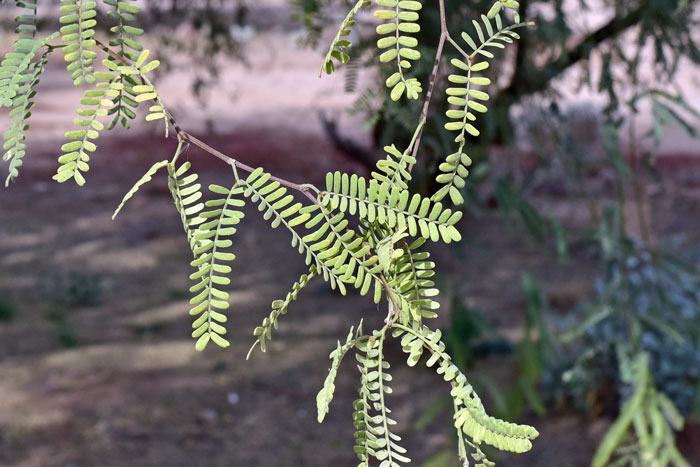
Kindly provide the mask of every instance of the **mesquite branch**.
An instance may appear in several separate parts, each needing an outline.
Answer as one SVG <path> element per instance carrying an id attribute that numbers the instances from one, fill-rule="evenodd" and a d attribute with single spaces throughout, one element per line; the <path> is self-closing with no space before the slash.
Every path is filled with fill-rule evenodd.
<path id="1" fill-rule="evenodd" d="M 190 143 L 196 146 L 202 150 L 214 156 L 230 165 L 247 172 L 252 172 L 256 169 L 248 165 L 213 148 L 207 144 L 181 128 L 171 113 L 165 107 L 164 111 L 170 123 L 175 130 L 179 139 Z M 284 186 L 302 193 L 311 201 L 316 204 L 318 203 L 317 198 L 309 191 L 313 190 L 312 185 L 306 184 L 299 184 L 271 175 L 271 179 L 276 181 Z M 133 65 L 126 58 L 120 55 L 98 40 L 96 40 L 97 46 L 111 57 L 123 64 L 127 66 Z"/>
<path id="2" fill-rule="evenodd" d="M 170 123 L 174 128 L 180 141 L 186 141 L 196 146 L 207 153 L 214 156 L 232 166 L 250 173 L 254 171 L 254 168 L 231 157 L 213 148 L 206 143 L 182 129 L 173 116 L 166 108 L 164 110 Z M 270 176 L 271 180 L 275 180 L 284 186 L 302 193 L 315 204 L 319 204 L 319 199 L 310 192 L 315 188 L 308 184 L 297 184 L 275 176 Z M 109 47 L 99 41 L 96 41 L 99 48 L 112 57 L 125 65 L 132 65 L 129 61 L 109 48 Z M 383 276 L 379 274 L 383 286 L 393 306 L 394 310 L 399 310 L 398 305 L 391 289 Z"/>
<path id="3" fill-rule="evenodd" d="M 417 157 L 421 139 L 424 129 L 430 104 L 442 57 L 445 42 L 449 36 L 446 19 L 445 4 L 444 0 L 439 0 L 441 25 L 441 32 L 438 45 L 433 69 L 430 76 L 428 88 L 425 101 L 422 109 L 419 121 L 419 126 L 418 135 L 414 144 L 412 155 L 414 159 Z M 408 167 L 409 172 L 412 171 L 414 163 Z"/>

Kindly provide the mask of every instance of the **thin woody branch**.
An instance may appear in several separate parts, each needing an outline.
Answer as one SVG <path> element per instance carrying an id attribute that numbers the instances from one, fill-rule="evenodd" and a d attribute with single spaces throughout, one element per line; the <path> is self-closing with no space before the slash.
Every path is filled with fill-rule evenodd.
<path id="1" fill-rule="evenodd" d="M 253 172 L 255 168 L 241 162 L 213 148 L 199 139 L 184 131 L 178 131 L 178 136 L 184 140 L 189 142 L 206 152 L 231 165 L 248 172 Z M 318 205 L 318 200 L 310 191 L 310 185 L 306 184 L 297 184 L 281 178 L 273 176 L 271 176 L 270 179 L 278 182 L 282 185 L 291 189 L 302 192 L 306 197 L 314 203 Z"/>
<path id="2" fill-rule="evenodd" d="M 419 121 L 419 126 L 418 135 L 414 144 L 412 155 L 415 160 L 419 149 L 420 143 L 425 126 L 427 116 L 439 70 L 445 43 L 449 36 L 447 25 L 444 0 L 439 0 L 441 25 L 441 32 L 436 54 L 434 65 L 430 77 L 428 90 Z M 411 164 L 408 169 L 410 173 L 415 165 Z"/>
<path id="3" fill-rule="evenodd" d="M 179 139 L 189 142 L 204 151 L 237 168 L 247 172 L 253 172 L 255 168 L 239 161 L 213 148 L 204 142 L 182 129 L 173 116 L 165 107 L 164 112 L 167 117 L 169 122 L 175 130 Z M 271 176 L 271 180 L 277 181 L 284 186 L 302 193 L 310 200 L 317 205 L 318 202 L 311 192 L 311 185 L 294 183 L 278 177 Z M 96 40 L 97 46 L 111 57 L 128 67 L 132 65 L 127 59 L 115 52 L 106 45 L 98 40 Z"/>
<path id="4" fill-rule="evenodd" d="M 194 145 L 213 156 L 229 164 L 247 172 L 254 172 L 254 168 L 231 157 L 219 151 L 182 129 L 169 111 L 165 108 L 164 110 L 169 121 L 176 131 L 178 138 Z M 310 185 L 305 185 L 297 184 L 275 176 L 270 176 L 271 180 L 277 181 L 282 185 L 291 189 L 301 192 L 316 205 L 321 203 L 310 191 Z M 131 65 L 128 60 L 121 56 L 99 41 L 96 41 L 99 48 L 112 57 L 127 66 Z M 392 291 L 384 277 L 380 273 L 379 277 L 393 307 L 394 313 L 398 313 L 399 308 Z M 440 48 L 441 50 L 444 39 L 442 38 Z M 426 107 L 426 112 L 429 102 L 429 98 Z M 432 84 L 429 92 L 432 91 Z M 389 321 L 391 316 L 387 317 Z"/>

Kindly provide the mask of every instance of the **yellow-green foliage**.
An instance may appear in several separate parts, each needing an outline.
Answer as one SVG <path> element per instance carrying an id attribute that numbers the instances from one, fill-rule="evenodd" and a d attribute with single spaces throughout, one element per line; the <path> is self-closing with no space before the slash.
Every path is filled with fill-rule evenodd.
<path id="1" fill-rule="evenodd" d="M 397 102 L 405 93 L 409 99 L 417 99 L 422 91 L 421 83 L 415 78 L 407 78 L 406 73 L 412 67 L 411 62 L 419 59 L 421 55 L 417 49 L 418 40 L 411 35 L 420 31 L 419 21 L 419 12 L 422 8 L 421 2 L 413 0 L 375 0 L 376 4 L 383 8 L 375 11 L 374 16 L 385 22 L 377 27 L 377 35 L 384 36 L 377 41 L 377 47 L 381 50 L 380 61 L 384 63 L 392 62 L 396 64 L 396 70 L 386 81 L 387 87 L 391 88 L 391 99 Z"/>
<path id="2" fill-rule="evenodd" d="M 466 135 L 477 136 L 476 114 L 485 112 L 489 80 L 475 74 L 488 68 L 489 48 L 502 47 L 518 37 L 512 30 L 525 24 L 518 21 L 506 27 L 499 13 L 503 8 L 518 8 L 514 1 L 497 2 L 481 23 L 474 22 L 476 40 L 465 33 L 462 37 L 472 51 L 468 53 L 449 39 L 462 58 L 451 61 L 457 72 L 450 75 L 446 98 L 455 108 L 449 110 L 446 131 L 455 132 L 459 149 L 442 161 L 439 192 L 427 196 L 411 191 L 411 169 L 420 161 L 420 140 L 426 116 L 419 120 L 410 146 L 402 151 L 388 144 L 386 158 L 378 162 L 369 179 L 337 171 L 328 173 L 323 191 L 310 184 L 298 185 L 228 157 L 179 128 L 147 74 L 158 67 L 159 60 L 149 61 L 149 52 L 134 40 L 144 32 L 130 25 L 140 10 L 132 1 L 106 0 L 113 37 L 106 46 L 93 37 L 97 18 L 94 1 L 61 0 L 61 42 L 54 44 L 58 33 L 38 40 L 29 36 L 33 29 L 21 27 L 21 36 L 0 67 L 0 104 L 11 108 L 12 123 L 5 137 L 5 158 L 10 164 L 10 178 L 16 177 L 24 155 L 24 133 L 33 103 L 35 85 L 52 50 L 63 49 L 74 84 L 86 87 L 74 122 L 77 128 L 67 132 L 55 179 L 61 183 L 71 179 L 82 186 L 106 116 L 111 118 L 108 129 L 120 122 L 127 129 L 139 103 L 149 104 L 146 121 L 162 121 L 167 133 L 172 126 L 179 143 L 173 158 L 154 164 L 124 197 L 114 215 L 147 183 L 167 169 L 168 185 L 192 255 L 190 312 L 196 349 L 203 352 L 211 341 L 219 347 L 228 347 L 226 323 L 231 312 L 229 290 L 235 259 L 235 235 L 246 206 L 260 212 L 272 228 L 283 227 L 291 236 L 291 245 L 304 259 L 309 271 L 298 279 L 284 299 L 272 302 L 272 311 L 254 331 L 255 345 L 265 351 L 273 330 L 312 279 L 318 277 L 343 295 L 355 288 L 361 296 L 372 295 L 368 308 L 376 314 L 377 305 L 387 308 L 383 322 L 366 334 L 361 326 L 351 328 L 344 343 L 339 343 L 331 354 L 332 364 L 317 398 L 318 421 L 325 420 L 335 391 L 335 378 L 344 355 L 354 351 L 360 372 L 359 399 L 354 403 L 355 449 L 362 467 L 376 460 L 380 466 L 394 467 L 409 462 L 388 406 L 392 379 L 383 349 L 388 339 L 399 339 L 411 367 L 424 358 L 450 386 L 461 459 L 466 466 L 468 453 L 481 465 L 492 465 L 481 450 L 482 443 L 513 452 L 527 452 L 538 433 L 531 426 L 517 425 L 489 416 L 476 393 L 446 353 L 441 331 L 428 328 L 423 321 L 437 317 L 439 292 L 434 279 L 436 265 L 423 248 L 428 242 L 459 243 L 462 211 L 442 203 L 447 194 L 454 204 L 460 204 L 470 161 L 465 151 Z M 410 0 L 376 0 L 375 17 L 383 21 L 377 28 L 381 63 L 392 63 L 396 70 L 387 81 L 390 99 L 419 98 L 422 84 L 406 75 L 412 62 L 420 58 L 415 37 L 422 3 Z M 209 185 L 206 195 L 190 163 L 178 160 L 190 143 L 228 163 L 232 169 L 230 186 Z M 333 61 L 348 62 L 348 37 L 358 10 L 371 6 L 369 1 L 358 1 L 343 21 L 321 68 L 330 74 L 336 68 Z"/>
<path id="3" fill-rule="evenodd" d="M 237 232 L 235 227 L 245 216 L 241 210 L 246 203 L 240 196 L 244 190 L 236 183 L 229 189 L 216 185 L 210 185 L 209 189 L 217 198 L 206 201 L 204 210 L 197 215 L 204 221 L 198 225 L 193 235 L 194 246 L 193 253 L 195 257 L 191 264 L 196 270 L 189 278 L 197 283 L 189 289 L 195 295 L 189 303 L 194 306 L 190 311 L 190 315 L 199 317 L 193 324 L 193 337 L 198 339 L 196 348 L 204 349 L 210 337 L 218 346 L 227 347 L 230 343 L 221 337 L 227 330 L 221 325 L 228 320 L 222 312 L 229 308 L 229 294 L 222 288 L 230 284 L 230 280 L 227 276 L 231 271 L 231 267 L 226 264 L 235 260 L 235 254 L 226 251 L 233 243 L 230 238 Z M 194 188 L 183 192 L 183 196 L 189 196 L 197 192 Z"/>
<path id="4" fill-rule="evenodd" d="M 519 453 L 528 451 L 531 447 L 531 440 L 538 436 L 538 432 L 530 426 L 513 424 L 493 417 L 488 416 L 480 399 L 466 378 L 452 362 L 450 357 L 445 351 L 445 345 L 439 330 L 433 331 L 425 326 L 418 330 L 400 325 L 397 325 L 393 333 L 394 337 L 401 337 L 402 350 L 409 354 L 407 365 L 413 366 L 418 363 L 426 350 L 428 351 L 427 367 L 437 365 L 437 373 L 442 375 L 443 379 L 451 384 L 451 393 L 456 409 L 455 416 L 455 427 L 460 430 L 477 444 L 484 442 L 501 450 Z"/>
<path id="5" fill-rule="evenodd" d="M 89 89 L 84 92 L 84 96 L 80 101 L 81 107 L 76 112 L 78 117 L 74 119 L 74 124 L 79 128 L 65 133 L 65 138 L 70 140 L 61 147 L 62 155 L 57 159 L 60 165 L 53 179 L 61 183 L 72 179 L 80 186 L 85 185 L 85 179 L 83 174 L 89 170 L 90 153 L 94 153 L 98 147 L 94 142 L 99 136 L 99 132 L 103 130 L 105 126 L 99 120 L 107 115 L 107 110 L 113 106 L 112 99 L 118 95 L 119 89 L 122 85 L 115 81 L 111 81 L 111 75 L 106 79 L 92 80 L 97 89 Z"/>
<path id="6" fill-rule="evenodd" d="M 299 279 L 292 287 L 292 289 L 283 300 L 276 300 L 272 302 L 272 311 L 269 316 L 263 320 L 262 325 L 256 328 L 253 333 L 256 336 L 256 340 L 248 352 L 247 359 L 250 358 L 251 353 L 259 343 L 262 352 L 266 352 L 266 341 L 272 338 L 272 328 L 277 329 L 279 317 L 287 313 L 288 308 L 292 301 L 296 301 L 297 297 L 299 293 L 318 273 L 315 265 L 312 265 L 307 274 L 303 274 Z"/>
<path id="7" fill-rule="evenodd" d="M 104 2 L 114 8 L 107 12 L 107 17 L 118 23 L 110 29 L 114 36 L 109 40 L 109 45 L 116 48 L 116 53 L 120 56 L 135 62 L 144 48 L 136 39 L 144 34 L 143 29 L 133 26 L 137 16 L 141 11 L 141 7 L 135 4 L 135 0 L 104 0 Z M 125 86 L 114 100 L 114 106 L 107 113 L 114 116 L 107 129 L 114 128 L 118 122 L 125 128 L 129 128 L 129 120 L 136 118 L 135 110 L 139 105 L 134 99 L 137 93 L 132 89 L 141 83 L 132 76 L 120 75 L 119 80 Z M 111 61 L 116 61 L 116 57 L 110 57 Z"/>
<path id="8" fill-rule="evenodd" d="M 486 113 L 489 95 L 486 89 L 492 84 L 489 78 L 477 74 L 489 68 L 488 60 L 495 57 L 487 48 L 502 48 L 520 37 L 513 30 L 531 24 L 518 22 L 505 28 L 500 15 L 496 12 L 493 16 L 495 24 L 485 15 L 481 16 L 482 24 L 474 20 L 473 24 L 477 40 L 464 31 L 461 36 L 472 52 L 465 52 L 462 48 L 458 49 L 463 57 L 450 60 L 456 72 L 449 75 L 448 79 L 451 85 L 447 90 L 448 102 L 454 107 L 445 113 L 450 122 L 445 124 L 445 129 L 456 133 L 455 141 L 458 145 L 457 151 L 449 156 L 438 166 L 441 174 L 437 176 L 437 182 L 445 185 L 432 196 L 435 201 L 439 201 L 449 195 L 454 204 L 462 204 L 464 200 L 460 191 L 464 188 L 472 161 L 465 151 L 467 133 L 476 138 L 480 134 L 475 125 L 478 114 Z M 501 5 L 498 1 L 495 5 Z"/>
<path id="9" fill-rule="evenodd" d="M 36 62 L 32 61 L 40 49 L 57 37 L 59 33 L 55 33 L 41 40 L 36 39 L 22 35 L 15 41 L 13 51 L 7 54 L 0 65 L 0 108 L 7 107 L 11 109 L 9 113 L 10 125 L 8 129 L 3 135 L 3 160 L 9 163 L 9 174 L 6 180 L 6 186 L 19 175 L 19 168 L 26 151 L 25 133 L 29 128 L 28 122 L 36 93 L 35 88 L 51 53 L 51 49 L 47 48 Z"/>
<path id="10" fill-rule="evenodd" d="M 96 44 L 94 39 L 97 13 L 95 1 L 75 0 L 61 0 L 62 4 L 59 9 L 61 16 L 58 21 L 63 25 L 60 29 L 61 40 L 64 44 L 63 50 L 65 62 L 68 62 L 67 70 L 72 73 L 72 78 L 76 87 L 85 82 L 91 85 L 95 83 L 93 63 L 98 54 L 93 50 Z"/>

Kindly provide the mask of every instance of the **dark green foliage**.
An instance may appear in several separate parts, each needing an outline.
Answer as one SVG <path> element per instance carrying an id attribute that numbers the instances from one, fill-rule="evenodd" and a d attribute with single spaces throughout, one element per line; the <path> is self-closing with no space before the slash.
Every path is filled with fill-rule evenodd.
<path id="1" fill-rule="evenodd" d="M 675 446 L 674 431 L 682 430 L 684 423 L 683 418 L 674 405 L 664 394 L 657 391 L 653 384 L 648 366 L 648 356 L 644 353 L 640 353 L 630 360 L 624 355 L 620 364 L 624 380 L 634 389 L 623 405 L 619 416 L 609 429 L 598 448 L 593 458 L 592 467 L 603 467 L 607 465 L 623 466 L 628 465 L 643 465 L 651 461 L 663 465 L 672 465 L 678 467 L 691 467 Z M 630 432 L 634 432 L 633 442 L 627 442 Z"/>
<path id="2" fill-rule="evenodd" d="M 69 322 L 68 314 L 65 310 L 55 309 L 46 314 L 46 319 L 50 321 L 53 325 L 53 332 L 54 336 L 63 347 L 70 348 L 78 347 L 79 342 L 78 338 Z"/>
<path id="3" fill-rule="evenodd" d="M 560 397 L 572 398 L 579 406 L 599 402 L 607 396 L 599 390 L 612 382 L 624 404 L 619 415 L 596 453 L 593 465 L 644 465 L 644 459 L 652 458 L 665 460 L 661 465 L 688 465 L 675 446 L 674 431 L 681 430 L 684 415 L 693 409 L 700 386 L 700 329 L 697 324 L 700 307 L 700 281 L 696 271 L 667 255 L 656 253 L 625 235 L 618 212 L 614 209 L 607 209 L 598 234 L 603 274 L 596 282 L 596 293 L 593 299 L 578 306 L 577 320 L 563 336 L 564 346 L 557 359 L 551 359 L 546 378 Z"/>
<path id="4" fill-rule="evenodd" d="M 16 314 L 16 308 L 13 302 L 7 297 L 0 295 L 0 322 L 6 323 L 11 322 L 14 318 Z"/>
<path id="5" fill-rule="evenodd" d="M 452 299 L 450 311 L 450 323 L 444 334 L 447 349 L 455 362 L 463 372 L 471 368 L 477 358 L 495 354 L 510 353 L 513 349 L 512 344 L 499 334 L 493 324 L 489 322 L 482 311 L 468 307 L 460 296 Z"/>
<path id="6" fill-rule="evenodd" d="M 546 297 L 539 285 L 530 274 L 523 274 L 522 279 L 522 287 L 526 296 L 527 310 L 524 337 L 517 347 L 516 352 L 516 361 L 518 365 L 519 375 L 511 400 L 511 408 L 509 412 L 517 418 L 526 404 L 538 414 L 543 415 L 546 411 L 544 403 L 539 394 L 539 385 L 547 363 L 552 360 L 555 353 L 554 343 L 545 322 L 544 315 L 547 311 Z"/>
<path id="7" fill-rule="evenodd" d="M 595 389 L 597 380 L 615 374 L 605 365 L 615 365 L 620 346 L 633 346 L 649 355 L 650 370 L 657 387 L 671 398 L 686 415 L 692 410 L 700 382 L 700 328 L 698 324 L 700 309 L 700 279 L 695 272 L 672 258 L 657 255 L 627 240 L 624 244 L 610 249 L 604 265 L 605 275 L 597 280 L 596 298 L 580 306 L 578 323 L 564 336 L 567 340 L 589 349 L 566 374 L 567 387 L 577 387 L 576 392 Z"/>
<path id="8" fill-rule="evenodd" d="M 93 275 L 74 270 L 67 270 L 59 269 L 46 276 L 42 281 L 40 286 L 46 299 L 50 302 L 54 304 L 70 307 L 79 307 L 96 306 L 100 304 L 103 292 L 100 278 Z"/>

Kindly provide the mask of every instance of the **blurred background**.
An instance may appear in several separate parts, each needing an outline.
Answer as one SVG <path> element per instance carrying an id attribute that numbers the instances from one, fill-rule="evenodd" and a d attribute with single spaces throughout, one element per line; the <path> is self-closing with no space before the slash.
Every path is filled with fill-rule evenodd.
<path id="1" fill-rule="evenodd" d="M 468 149 L 474 163 L 467 183 L 461 245 L 434 247 L 442 295 L 439 325 L 455 358 L 494 415 L 533 424 L 542 433 L 531 452 L 517 456 L 491 454 L 499 466 L 586 466 L 626 399 L 643 386 L 655 398 L 640 410 L 650 417 L 662 411 L 667 427 L 654 450 L 675 445 L 691 465 L 700 465 L 700 192 L 698 3 L 694 0 L 522 0 L 519 12 L 538 24 L 521 33 L 521 42 L 496 56 L 489 113 L 481 120 L 482 137 Z M 229 326 L 231 349 L 195 352 L 188 313 L 190 253 L 164 177 L 157 177 L 134 198 L 115 222 L 110 217 L 124 194 L 154 162 L 171 157 L 177 144 L 164 136 L 161 127 L 138 118 L 101 135 L 86 187 L 51 182 L 64 133 L 69 131 L 83 91 L 74 87 L 61 56 L 53 54 L 40 84 L 28 134 L 28 151 L 19 178 L 0 194 L 0 466 L 354 466 L 352 404 L 359 376 L 350 358 L 342 365 L 330 414 L 322 426 L 316 422 L 315 396 L 328 372 L 328 354 L 362 317 L 368 329 L 381 323 L 384 315 L 361 296 L 339 297 L 321 282 L 313 282 L 290 308 L 265 354 L 257 350 L 245 361 L 254 328 L 269 314 L 271 301 L 283 297 L 305 268 L 285 232 L 271 229 L 253 208 L 235 238 Z M 340 170 L 367 176 L 388 143 L 405 148 L 416 125 L 422 102 L 398 105 L 387 100 L 383 82 L 391 71 L 377 65 L 372 8 L 361 10 L 352 34 L 351 63 L 320 80 L 317 75 L 331 40 L 352 4 L 341 0 L 137 1 L 143 10 L 134 24 L 147 30 L 141 41 L 163 64 L 153 81 L 181 126 L 228 155 L 291 180 L 321 185 L 328 170 Z M 393 417 L 416 465 L 456 466 L 451 409 L 433 370 L 405 367 L 400 347 L 394 343 L 387 351 L 394 368 Z M 456 149 L 444 130 L 446 66 L 440 74 L 419 157 L 413 189 L 432 194 L 439 161 Z M 440 27 L 437 2 L 426 1 L 421 15 L 421 57 L 412 72 L 425 83 L 433 63 Z M 491 6 L 489 2 L 448 0 L 449 26 L 455 38 Z M 184 154 L 207 183 L 227 184 L 231 177 L 224 164 L 193 147 Z M 1 53 L 11 50 L 19 7 L 7 0 L 0 7 Z M 57 2 L 39 2 L 39 35 L 58 29 Z M 618 458 L 630 459 L 650 450 L 638 432 L 626 440 Z M 109 5 L 99 2 L 98 37 L 109 38 Z M 638 356 L 647 356 L 649 378 L 642 378 Z M 3 111 L 0 126 L 5 131 L 11 119 Z"/>

